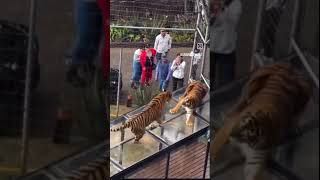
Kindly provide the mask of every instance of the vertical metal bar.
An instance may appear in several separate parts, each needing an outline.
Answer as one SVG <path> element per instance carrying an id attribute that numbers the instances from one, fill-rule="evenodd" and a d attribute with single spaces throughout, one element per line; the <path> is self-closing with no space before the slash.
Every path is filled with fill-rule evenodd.
<path id="1" fill-rule="evenodd" d="M 204 168 L 203 179 L 207 179 L 205 178 L 206 176 L 207 164 L 209 155 L 210 145 L 210 141 L 208 141 L 207 146 L 205 159 Z"/>
<path id="2" fill-rule="evenodd" d="M 117 101 L 116 114 L 116 118 L 118 118 L 119 112 L 119 101 L 120 91 L 121 79 L 121 75 L 122 59 L 122 48 L 120 48 L 120 58 L 119 67 L 118 82 L 117 97 Z"/>
<path id="3" fill-rule="evenodd" d="M 296 52 L 298 55 L 300 60 L 306 69 L 310 76 L 313 81 L 318 89 L 319 89 L 319 80 L 317 76 L 313 71 L 306 58 L 303 53 L 300 49 L 297 44 L 293 38 L 291 38 L 291 42 L 292 46 L 296 51 Z"/>
<path id="4" fill-rule="evenodd" d="M 184 14 L 187 14 L 187 0 L 184 0 Z"/>
<path id="5" fill-rule="evenodd" d="M 162 137 L 164 132 L 164 128 L 163 127 L 159 127 L 161 128 L 160 132 L 161 130 L 160 137 Z M 162 148 L 162 143 L 160 143 L 159 146 L 159 152 Z"/>
<path id="6" fill-rule="evenodd" d="M 168 179 L 169 173 L 170 159 L 170 150 L 167 155 L 167 161 L 166 166 L 165 179 Z"/>
<path id="7" fill-rule="evenodd" d="M 29 102 L 31 90 L 31 84 L 32 62 L 33 55 L 32 51 L 33 48 L 32 48 L 34 36 L 36 19 L 36 6 L 37 1 L 35 0 L 31 0 L 30 3 L 30 12 L 29 23 L 28 42 L 27 57 L 26 78 L 24 95 L 24 99 L 23 120 L 22 134 L 22 138 L 21 165 L 21 174 L 25 174 L 27 171 L 27 161 L 29 140 L 28 133 L 29 120 L 30 102 Z"/>
<path id="8" fill-rule="evenodd" d="M 119 163 L 121 165 L 122 165 L 123 157 L 123 144 L 125 143 L 121 143 L 120 147 Z M 119 142 L 122 142 L 124 139 L 125 133 L 124 129 L 122 132 L 121 130 L 121 141 Z"/>
<path id="9" fill-rule="evenodd" d="M 299 0 L 295 0 L 294 8 L 293 11 L 292 20 L 292 24 L 290 34 L 290 38 L 295 38 L 297 26 L 299 15 L 300 6 L 300 2 Z M 289 44 L 288 54 L 292 53 L 293 49 L 291 41 Z"/>
<path id="10" fill-rule="evenodd" d="M 251 62 L 250 69 L 253 70 L 254 68 L 254 55 L 256 52 L 258 48 L 260 40 L 260 35 L 262 19 L 263 12 L 265 8 L 265 0 L 259 0 L 258 6 L 257 17 L 255 31 L 253 44 L 252 51 Z"/>
<path id="11" fill-rule="evenodd" d="M 193 50 L 193 53 L 196 46 L 197 38 L 198 31 L 197 33 L 197 28 L 199 25 L 201 13 L 199 10 L 199 2 L 198 2 L 199 0 L 196 1 L 197 15 L 198 13 L 196 25 L 194 39 L 192 52 Z M 191 59 L 190 65 L 189 76 L 188 80 L 190 80 L 191 76 L 192 68 L 192 64 L 194 60 L 194 56 L 192 56 Z"/>
<path id="12" fill-rule="evenodd" d="M 204 68 L 204 64 L 206 56 L 207 48 L 207 44 L 209 33 L 209 27 L 207 24 L 205 38 L 204 46 L 203 49 L 204 47 L 203 52 L 202 58 L 201 71 L 201 75 L 203 74 Z"/>

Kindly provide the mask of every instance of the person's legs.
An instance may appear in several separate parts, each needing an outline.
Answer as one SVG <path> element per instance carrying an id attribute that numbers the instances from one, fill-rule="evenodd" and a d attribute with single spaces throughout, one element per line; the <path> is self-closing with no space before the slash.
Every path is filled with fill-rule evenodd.
<path id="1" fill-rule="evenodd" d="M 145 70 L 142 70 L 142 74 L 140 84 L 141 82 L 141 86 L 144 86 L 146 81 L 146 75 L 147 77 L 146 73 L 147 74 L 146 70 L 147 72 L 146 68 Z"/>
<path id="2" fill-rule="evenodd" d="M 172 77 L 172 86 L 173 90 L 172 91 L 178 90 L 177 89 L 177 87 L 178 79 L 174 77 Z"/>
<path id="3" fill-rule="evenodd" d="M 132 85 L 137 86 L 138 82 L 139 83 L 141 75 L 141 66 L 140 62 L 134 61 L 133 62 L 133 70 Z"/>
<path id="4" fill-rule="evenodd" d="M 102 22 L 103 24 L 101 12 L 96 2 L 86 2 L 83 0 L 75 0 L 75 15 L 76 35 L 76 39 L 72 54 L 72 64 L 80 64 L 87 63 L 93 60 L 97 53 L 99 49 L 100 42 L 102 35 Z"/>
<path id="5" fill-rule="evenodd" d="M 156 58 L 157 62 L 155 63 L 157 64 L 162 61 L 161 60 L 162 53 L 158 53 L 157 51 Z"/>
<path id="6" fill-rule="evenodd" d="M 178 79 L 177 88 L 178 89 L 182 88 L 184 83 L 184 79 Z"/>
<path id="7" fill-rule="evenodd" d="M 150 82 L 152 78 L 152 69 L 151 68 L 147 68 L 146 77 L 146 81 L 147 85 L 150 85 Z"/>
<path id="8" fill-rule="evenodd" d="M 79 84 L 84 84 L 86 77 L 82 77 L 79 73 L 79 68 L 83 67 L 86 72 L 88 68 L 94 59 L 98 52 L 101 38 L 102 38 L 102 22 L 103 24 L 101 12 L 96 2 L 85 2 L 82 0 L 74 0 L 75 14 L 76 38 L 74 46 L 72 51 L 71 58 L 67 63 L 68 67 L 67 72 L 67 80 L 70 82 L 79 82 Z M 87 76 L 84 73 L 83 76 Z"/>
<path id="9" fill-rule="evenodd" d="M 196 79 L 196 75 L 198 66 L 198 64 L 194 64 L 192 67 L 191 78 L 195 80 Z"/>

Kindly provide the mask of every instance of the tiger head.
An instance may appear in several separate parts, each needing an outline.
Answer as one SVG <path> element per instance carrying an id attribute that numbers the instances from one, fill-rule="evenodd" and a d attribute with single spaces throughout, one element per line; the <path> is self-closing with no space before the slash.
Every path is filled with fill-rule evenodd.
<path id="1" fill-rule="evenodd" d="M 164 99 L 164 100 L 168 102 L 169 101 L 170 101 L 172 97 L 172 93 L 168 91 L 164 91 L 166 92 L 162 92 L 161 95 Z"/>

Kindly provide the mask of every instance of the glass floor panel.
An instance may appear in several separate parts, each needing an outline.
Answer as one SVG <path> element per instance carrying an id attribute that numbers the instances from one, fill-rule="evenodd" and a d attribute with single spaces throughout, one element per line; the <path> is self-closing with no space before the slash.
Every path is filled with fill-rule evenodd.
<path id="1" fill-rule="evenodd" d="M 194 122 L 193 126 L 190 126 L 190 127 L 186 125 L 186 114 L 182 114 L 170 121 L 165 123 L 162 127 L 158 127 L 152 130 L 151 132 L 152 132 L 163 139 L 169 144 L 173 144 L 178 141 L 202 129 L 210 125 L 207 123 L 202 119 L 198 116 L 195 116 Z"/>
<path id="2" fill-rule="evenodd" d="M 210 102 L 206 102 L 205 104 L 199 107 L 196 111 L 197 113 L 210 122 Z"/>
<path id="3" fill-rule="evenodd" d="M 113 137 L 111 138 L 110 139 L 110 147 L 113 147 L 121 142 L 121 131 L 113 132 L 110 131 L 110 137 Z M 131 132 L 130 128 L 126 128 L 128 129 L 125 129 L 124 134 L 124 139 L 123 139 L 124 141 L 134 137 L 134 136 Z M 120 122 L 122 122 L 126 121 L 126 118 L 122 116 Z M 115 128 L 118 127 L 118 124 L 114 126 L 111 128 Z M 119 123 L 119 127 L 121 124 L 122 123 Z"/>
<path id="4" fill-rule="evenodd" d="M 113 163 L 110 163 L 110 176 L 112 176 L 117 173 L 120 172 L 115 166 Z"/>
<path id="5" fill-rule="evenodd" d="M 154 154 L 167 147 L 166 145 L 160 142 L 153 138 L 150 134 L 146 133 L 140 141 L 140 144 L 135 144 L 133 139 L 118 146 L 110 150 L 110 157 L 117 162 L 119 162 L 121 157 L 120 156 L 122 153 L 122 163 L 118 163 L 120 164 L 125 168 L 126 168 L 148 157 L 153 154 Z M 122 151 L 121 149 L 122 146 Z"/>

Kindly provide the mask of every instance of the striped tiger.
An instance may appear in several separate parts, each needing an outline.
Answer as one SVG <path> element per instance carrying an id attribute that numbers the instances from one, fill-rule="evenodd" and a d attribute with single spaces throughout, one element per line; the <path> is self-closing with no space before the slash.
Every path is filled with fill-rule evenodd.
<path id="1" fill-rule="evenodd" d="M 110 175 L 109 170 L 110 172 L 109 165 L 110 165 L 109 160 L 109 155 L 105 154 L 105 155 L 98 158 L 92 162 L 90 162 L 86 165 L 80 167 L 80 168 L 69 173 L 64 177 L 64 180 L 105 180 L 110 178 Z"/>
<path id="2" fill-rule="evenodd" d="M 162 123 L 162 118 L 164 114 L 163 112 L 165 107 L 165 103 L 169 101 L 170 100 L 172 96 L 171 92 L 167 91 L 168 92 L 163 92 L 154 97 L 148 105 L 139 113 L 130 117 L 129 121 L 125 122 L 124 124 L 119 127 L 115 129 L 111 129 L 112 132 L 121 131 L 127 128 L 131 128 L 132 133 L 135 134 L 135 143 L 138 143 L 139 141 L 143 136 L 145 132 L 145 128 L 155 121 L 161 125 Z"/>
<path id="3" fill-rule="evenodd" d="M 180 97 L 178 102 L 174 108 L 170 109 L 170 113 L 173 114 L 177 113 L 181 107 L 184 107 L 187 112 L 187 116 L 186 125 L 188 126 L 192 126 L 193 124 L 194 118 L 193 114 L 196 108 L 201 102 L 202 100 L 205 96 L 208 90 L 207 86 L 203 83 L 199 81 L 192 81 L 188 86 L 186 89 L 185 93 Z"/>
<path id="4" fill-rule="evenodd" d="M 312 92 L 311 86 L 305 78 L 289 64 L 283 63 L 276 63 L 258 70 L 252 74 L 243 91 L 239 102 L 226 117 L 223 127 L 218 130 L 214 138 L 210 148 L 211 154 L 211 162 L 214 162 L 224 144 L 226 144 L 231 136 L 239 142 L 246 158 L 245 171 L 245 180 L 256 180 L 261 179 L 262 173 L 265 168 L 267 158 L 273 148 L 285 142 L 288 131 L 296 125 L 298 116 L 304 109 L 311 96 Z"/>

